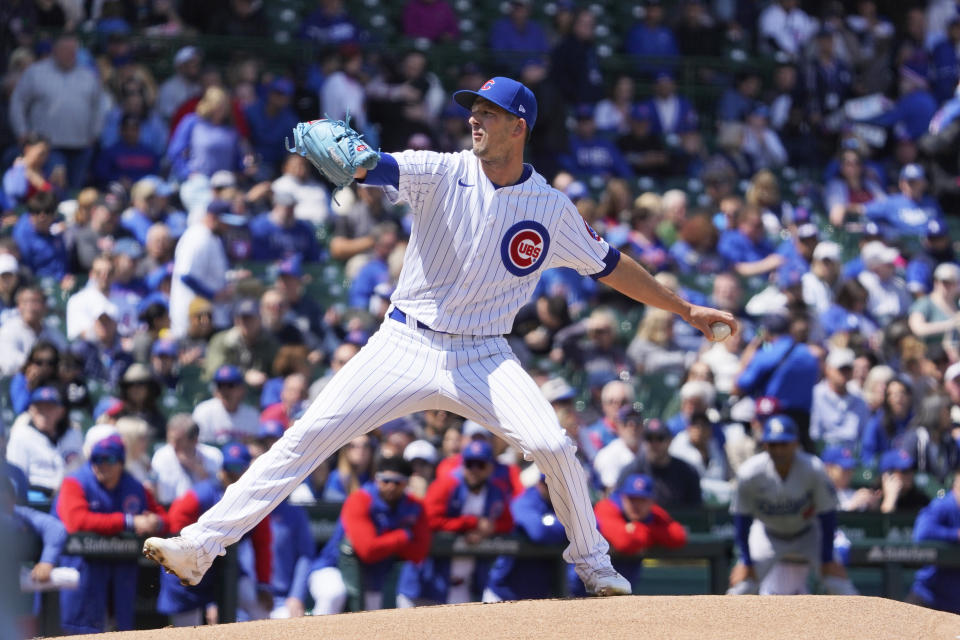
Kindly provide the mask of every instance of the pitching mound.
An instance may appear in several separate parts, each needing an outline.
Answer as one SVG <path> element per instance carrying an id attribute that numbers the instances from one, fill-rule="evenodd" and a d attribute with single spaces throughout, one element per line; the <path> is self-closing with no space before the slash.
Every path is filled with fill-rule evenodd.
<path id="1" fill-rule="evenodd" d="M 880 640 L 884 639 L 953 640 L 960 635 L 960 616 L 937 612 L 895 601 L 871 597 L 796 596 L 786 597 L 663 596 L 659 597 L 634 596 L 599 599 L 526 601 L 494 604 L 472 604 L 370 612 L 276 621 L 263 621 L 205 627 L 102 634 L 110 640 L 289 640 L 297 638 L 320 638 L 334 640 L 406 640 L 433 638 L 448 640 L 491 640 L 520 638 L 570 640 L 585 638 L 593 640 L 649 638 L 659 640 L 707 639 L 794 640 L 798 638 L 829 638 L 833 640 Z M 77 640 L 88 640 L 94 636 L 73 636 Z"/>

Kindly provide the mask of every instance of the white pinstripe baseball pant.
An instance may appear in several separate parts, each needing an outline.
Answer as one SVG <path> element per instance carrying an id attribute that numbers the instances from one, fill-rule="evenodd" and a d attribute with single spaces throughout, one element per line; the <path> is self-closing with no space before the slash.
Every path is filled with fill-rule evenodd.
<path id="1" fill-rule="evenodd" d="M 608 544 L 598 532 L 582 468 L 574 456 L 575 446 L 559 425 L 553 410 L 529 375 L 523 370 L 504 338 L 447 335 L 416 327 L 409 317 L 407 325 L 388 318 L 366 346 L 335 375 L 307 410 L 269 451 L 259 457 L 239 480 L 228 487 L 222 499 L 180 534 L 201 547 L 200 568 L 205 571 L 216 557 L 272 511 L 321 462 L 351 440 L 393 419 L 426 409 L 443 409 L 476 421 L 513 444 L 545 474 L 557 515 L 571 541 L 564 553 L 565 560 L 574 564 L 582 579 L 609 565 Z"/>

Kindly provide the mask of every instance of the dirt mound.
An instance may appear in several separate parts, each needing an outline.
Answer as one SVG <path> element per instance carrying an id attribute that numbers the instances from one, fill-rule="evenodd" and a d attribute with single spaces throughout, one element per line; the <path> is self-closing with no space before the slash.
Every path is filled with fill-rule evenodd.
<path id="1" fill-rule="evenodd" d="M 261 621 L 217 626 L 102 634 L 110 640 L 292 640 L 298 638 L 322 638 L 326 640 L 407 640 L 433 638 L 448 640 L 489 640 L 527 638 L 542 640 L 609 639 L 708 640 L 794 640 L 798 638 L 829 638 L 833 640 L 880 640 L 884 639 L 953 640 L 960 636 L 960 616 L 929 610 L 895 601 L 870 597 L 793 596 L 736 597 L 714 596 L 634 596 L 599 599 L 525 601 L 493 604 L 472 604 L 370 612 L 276 621 Z M 88 640 L 94 636 L 73 636 L 78 640 Z"/>

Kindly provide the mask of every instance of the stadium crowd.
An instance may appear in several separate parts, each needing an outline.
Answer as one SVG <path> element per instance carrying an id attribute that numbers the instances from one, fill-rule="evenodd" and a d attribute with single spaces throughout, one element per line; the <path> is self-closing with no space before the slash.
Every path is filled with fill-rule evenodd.
<path id="1" fill-rule="evenodd" d="M 960 264 L 954 250 L 960 187 L 960 10 L 952 0 L 906 3 L 861 0 L 848 10 L 839 2 L 700 0 L 638 2 L 615 39 L 598 20 L 616 3 L 504 1 L 477 54 L 448 80 L 431 52 L 458 41 L 466 10 L 458 1 L 407 0 L 393 28 L 404 48 L 390 47 L 341 0 L 320 0 L 306 9 L 297 40 L 317 56 L 280 70 L 241 52 L 224 66 L 206 61 L 204 35 L 271 38 L 264 2 L 223 0 L 214 12 L 171 0 L 15 0 L 0 7 L 2 90 L 0 113 L 0 370 L 2 385 L 4 504 L 50 543 L 33 572 L 39 581 L 56 565 L 78 567 L 81 588 L 62 591 L 63 628 L 78 633 L 131 627 L 137 568 L 57 555 L 57 526 L 69 533 L 175 533 L 198 517 L 301 413 L 330 377 L 362 348 L 387 311 L 412 220 L 390 191 L 354 185 L 334 193 L 304 159 L 281 146 L 299 120 L 347 116 L 375 147 L 456 151 L 470 145 L 466 113 L 449 99 L 452 89 L 477 88 L 492 74 L 511 74 L 532 88 L 541 107 L 528 158 L 603 236 L 688 300 L 733 312 L 743 330 L 726 342 L 712 343 L 667 311 L 636 309 L 573 270 L 549 270 L 509 335 L 511 345 L 556 411 L 591 482 L 601 533 L 622 553 L 685 544 L 686 533 L 668 511 L 730 502 L 739 466 L 757 451 L 766 419 L 785 414 L 797 424 L 802 447 L 821 457 L 844 510 L 915 512 L 950 489 L 960 461 Z M 323 463 L 242 546 L 241 610 L 249 618 L 340 612 L 348 594 L 337 561 L 346 540 L 362 563 L 365 608 L 378 608 L 394 561 L 403 562 L 396 593 L 399 606 L 549 595 L 549 572 L 507 557 L 491 562 L 427 558 L 431 530 L 463 534 L 469 542 L 511 532 L 548 545 L 565 540 L 538 470 L 484 427 L 439 410 L 384 424 Z M 196 590 L 163 575 L 157 609 L 181 625 L 217 621 L 213 571 Z M 332 542 L 316 549 L 301 504 L 344 502 Z M 156 68 L 140 57 L 145 42 L 173 37 L 190 42 Z M 26 504 L 51 504 L 58 521 L 22 516 Z M 918 581 L 918 601 L 960 611 L 960 602 L 940 602 Z M 683 95 L 689 87 L 712 88 L 711 101 Z M 723 65 L 684 66 L 689 59 L 734 60 Z M 636 579 L 640 564 L 620 571 Z"/>

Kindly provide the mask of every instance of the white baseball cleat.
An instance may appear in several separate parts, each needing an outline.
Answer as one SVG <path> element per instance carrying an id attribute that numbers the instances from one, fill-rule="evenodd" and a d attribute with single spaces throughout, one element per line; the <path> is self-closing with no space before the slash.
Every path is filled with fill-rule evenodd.
<path id="1" fill-rule="evenodd" d="M 200 569 L 198 564 L 199 552 L 199 547 L 180 536 L 171 538 L 150 537 L 144 542 L 143 554 L 165 568 L 167 572 L 175 574 L 184 586 L 196 586 L 201 580 L 205 572 Z"/>
<path id="2" fill-rule="evenodd" d="M 594 572 L 585 582 L 586 591 L 590 594 L 603 597 L 632 594 L 632 588 L 628 580 L 611 567 L 605 567 Z"/>

